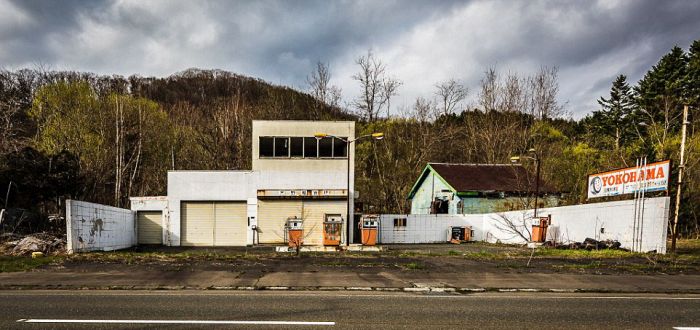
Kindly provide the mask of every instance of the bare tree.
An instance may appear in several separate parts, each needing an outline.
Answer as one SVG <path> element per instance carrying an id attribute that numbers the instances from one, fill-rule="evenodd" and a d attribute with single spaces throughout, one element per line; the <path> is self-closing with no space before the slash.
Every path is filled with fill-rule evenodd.
<path id="1" fill-rule="evenodd" d="M 454 79 L 450 79 L 435 85 L 437 89 L 435 93 L 442 105 L 442 114 L 447 115 L 454 112 L 459 104 L 465 99 L 468 93 L 468 89 L 463 86 L 460 82 Z"/>
<path id="2" fill-rule="evenodd" d="M 381 109 L 389 102 L 391 97 L 396 95 L 396 91 L 402 83 L 398 80 L 394 78 L 387 78 L 386 73 L 386 65 L 380 60 L 375 58 L 371 50 L 368 50 L 367 55 L 361 56 L 356 60 L 356 64 L 360 66 L 360 71 L 351 77 L 360 83 L 361 87 L 361 93 L 351 104 L 358 109 L 362 115 L 370 121 L 374 121 L 379 115 Z"/>
<path id="3" fill-rule="evenodd" d="M 434 119 L 435 111 L 435 107 L 432 101 L 429 100 L 422 97 L 418 97 L 415 102 L 413 106 L 413 115 L 420 123 L 424 123 L 429 122 Z"/>
<path id="4" fill-rule="evenodd" d="M 511 240 L 515 238 L 520 238 L 526 243 L 531 241 L 532 235 L 529 227 L 532 225 L 532 216 L 526 211 L 522 211 L 521 215 L 514 218 L 503 213 L 497 214 L 493 223 L 494 227 L 510 236 L 502 238 L 506 240 Z"/>
<path id="5" fill-rule="evenodd" d="M 538 119 L 555 118 L 564 115 L 564 107 L 558 103 L 557 96 L 559 91 L 558 78 L 558 67 L 550 67 L 542 66 L 539 72 L 529 78 L 529 113 Z"/>
<path id="6" fill-rule="evenodd" d="M 333 107 L 338 107 L 340 103 L 342 91 L 339 87 L 330 84 L 330 82 L 332 75 L 328 64 L 318 61 L 314 70 L 307 78 L 307 82 L 311 95 L 315 98 L 316 102 L 314 108 L 314 115 L 317 117 L 321 115 L 321 108 L 325 105 Z"/>
<path id="7" fill-rule="evenodd" d="M 387 118 L 391 117 L 390 116 L 390 104 L 391 97 L 397 95 L 397 89 L 403 84 L 400 80 L 393 78 L 385 78 L 382 84 L 382 96 L 386 101 Z"/>
<path id="8" fill-rule="evenodd" d="M 485 112 L 496 111 L 498 108 L 498 96 L 500 92 L 500 83 L 498 75 L 495 68 L 491 67 L 485 71 L 485 75 L 481 82 L 481 89 L 478 101 L 482 108 Z"/>
<path id="9" fill-rule="evenodd" d="M 509 73 L 506 77 L 502 87 L 500 105 L 501 111 L 512 112 L 520 112 L 525 110 L 527 104 L 526 93 L 526 80 L 520 78 L 516 73 Z"/>

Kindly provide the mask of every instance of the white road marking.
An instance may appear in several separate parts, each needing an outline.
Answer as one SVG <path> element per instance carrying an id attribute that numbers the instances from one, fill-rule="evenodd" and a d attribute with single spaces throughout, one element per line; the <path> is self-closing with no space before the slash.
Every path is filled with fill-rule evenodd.
<path id="1" fill-rule="evenodd" d="M 700 327 L 673 327 L 673 329 L 682 330 L 700 330 Z"/>
<path id="2" fill-rule="evenodd" d="M 15 322 L 30 323 L 72 323 L 95 324 L 203 324 L 220 325 L 224 324 L 243 325 L 291 325 L 334 326 L 336 322 L 292 321 L 246 321 L 224 320 L 103 320 L 81 319 L 20 319 Z"/>

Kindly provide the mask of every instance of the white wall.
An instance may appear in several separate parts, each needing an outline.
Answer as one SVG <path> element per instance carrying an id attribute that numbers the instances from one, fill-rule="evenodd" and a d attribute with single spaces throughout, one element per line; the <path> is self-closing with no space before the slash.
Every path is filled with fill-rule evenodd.
<path id="1" fill-rule="evenodd" d="M 446 242 L 448 229 L 452 226 L 471 226 L 474 231 L 474 240 L 518 244 L 527 242 L 521 236 L 507 229 L 507 222 L 515 223 L 523 236 L 530 238 L 533 210 L 526 210 L 500 213 L 493 213 L 477 215 L 381 215 L 379 241 L 384 244 L 401 243 L 425 243 Z M 618 240 L 623 248 L 632 249 L 634 233 L 634 200 L 586 204 L 580 205 L 538 209 L 538 216 L 552 215 L 552 223 L 548 230 L 547 239 L 563 243 L 580 242 L 590 237 L 599 240 Z M 641 241 L 641 251 L 656 251 L 660 253 L 666 253 L 666 236 L 670 201 L 669 197 L 646 198 Z M 394 228 L 393 218 L 407 217 L 407 227 Z M 602 234 L 600 228 L 605 228 Z"/>
<path id="2" fill-rule="evenodd" d="M 474 240 L 482 240 L 483 234 L 483 215 L 459 215 L 437 214 L 413 214 L 409 215 L 391 214 L 384 214 L 380 216 L 380 228 L 378 240 L 384 244 L 436 243 L 443 243 L 448 241 L 450 227 L 455 226 L 471 226 L 474 231 Z M 394 218 L 407 218 L 406 227 L 394 227 Z"/>
<path id="3" fill-rule="evenodd" d="M 169 217 L 168 199 L 167 196 L 145 196 L 141 197 L 130 197 L 130 209 L 133 211 L 161 211 L 161 218 L 162 238 L 162 242 L 168 242 L 170 239 L 170 230 L 167 229 L 170 224 Z"/>
<path id="4" fill-rule="evenodd" d="M 249 171 L 168 171 L 168 210 L 169 214 L 165 227 L 167 232 L 165 236 L 164 245 L 179 246 L 180 242 L 181 214 L 180 210 L 182 201 L 237 201 L 246 202 L 251 198 L 255 198 L 257 194 L 255 183 L 255 172 Z M 252 231 L 248 229 L 248 244 L 252 244 Z M 256 217 L 258 214 L 251 214 L 249 206 L 248 217 Z"/>
<path id="5" fill-rule="evenodd" d="M 66 203 L 67 247 L 69 252 L 106 251 L 128 248 L 137 245 L 137 232 L 135 212 L 130 210 L 92 203 L 67 199 Z"/>
<path id="6" fill-rule="evenodd" d="M 257 190 L 262 189 L 346 189 L 346 181 L 337 179 L 337 173 L 329 172 L 271 171 L 168 171 L 168 215 L 165 227 L 167 231 L 164 245 L 180 246 L 180 230 L 181 216 L 180 209 L 182 201 L 237 201 L 246 202 L 250 224 L 248 228 L 248 235 L 247 244 L 253 244 L 253 237 L 252 226 L 257 225 Z"/>
<path id="7" fill-rule="evenodd" d="M 563 243 L 576 242 L 581 242 L 587 238 L 593 238 L 599 240 L 618 240 L 623 248 L 631 249 L 634 245 L 634 200 L 620 201 L 538 209 L 538 216 L 552 215 L 552 223 L 547 232 L 547 239 Z M 641 251 L 656 251 L 660 253 L 666 253 L 666 237 L 670 204 L 669 197 L 647 198 L 645 204 L 641 242 Z M 531 227 L 532 210 L 483 215 L 486 234 L 486 241 L 492 242 L 515 243 L 523 243 L 523 238 L 503 231 L 504 217 L 520 224 L 524 223 L 522 219 L 527 219 L 528 228 Z M 529 236 L 528 232 L 523 231 L 524 236 Z M 599 231 L 604 227 L 604 232 Z"/>

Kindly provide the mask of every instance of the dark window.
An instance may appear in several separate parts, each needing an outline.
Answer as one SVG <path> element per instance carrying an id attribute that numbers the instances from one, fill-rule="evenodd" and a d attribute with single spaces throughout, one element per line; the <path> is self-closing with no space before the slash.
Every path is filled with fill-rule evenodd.
<path id="1" fill-rule="evenodd" d="M 304 138 L 300 137 L 291 137 L 290 140 L 291 148 L 290 153 L 291 157 L 303 157 L 304 151 Z"/>
<path id="2" fill-rule="evenodd" d="M 323 138 L 319 140 L 319 157 L 332 157 L 333 155 L 333 139 L 331 138 Z"/>
<path id="3" fill-rule="evenodd" d="M 305 137 L 304 140 L 304 157 L 307 158 L 318 158 L 317 139 L 314 137 Z"/>
<path id="4" fill-rule="evenodd" d="M 405 227 L 406 225 L 406 218 L 394 218 L 394 227 Z"/>
<path id="5" fill-rule="evenodd" d="M 275 146 L 274 155 L 276 157 L 289 157 L 289 138 L 285 137 L 275 137 L 274 140 L 275 144 L 273 145 Z"/>
<path id="6" fill-rule="evenodd" d="M 273 140 L 275 140 L 271 137 L 260 137 L 259 140 L 259 156 L 262 157 L 273 157 L 274 154 L 273 149 Z"/>
<path id="7" fill-rule="evenodd" d="M 347 144 L 346 142 L 342 140 L 337 138 L 333 138 L 333 148 L 334 152 L 333 157 L 342 158 L 348 157 L 347 156 Z"/>

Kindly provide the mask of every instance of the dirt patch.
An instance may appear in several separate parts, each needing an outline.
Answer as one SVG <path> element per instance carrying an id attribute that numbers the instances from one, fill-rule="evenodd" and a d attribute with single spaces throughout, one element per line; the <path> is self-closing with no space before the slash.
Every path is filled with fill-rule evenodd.
<path id="1" fill-rule="evenodd" d="M 585 274 L 700 274 L 700 244 L 692 245 L 676 255 L 639 254 L 622 251 L 601 251 L 537 249 L 530 261 L 531 249 L 518 246 L 476 243 L 458 245 L 446 244 L 422 245 L 389 245 L 387 251 L 376 253 L 341 252 L 329 253 L 305 253 L 300 256 L 284 253 L 275 253 L 271 247 L 237 248 L 189 248 L 143 247 L 134 251 L 100 252 L 71 255 L 49 264 L 40 265 L 38 269 L 50 271 L 55 269 L 83 272 L 96 272 L 108 269 L 140 269 L 168 271 L 224 271 L 239 272 L 245 276 L 275 272 L 321 272 L 325 271 L 375 273 L 390 271 L 441 273 L 562 273 Z"/>

